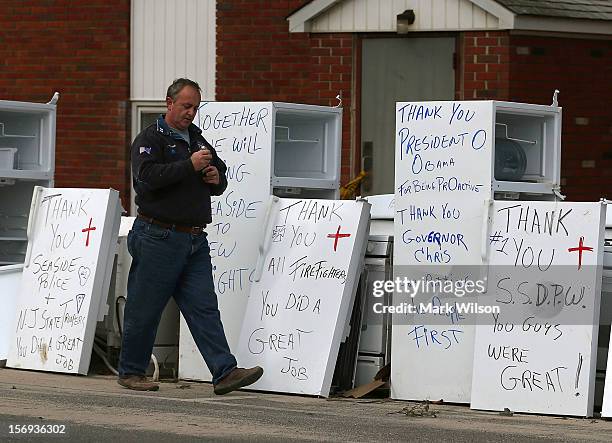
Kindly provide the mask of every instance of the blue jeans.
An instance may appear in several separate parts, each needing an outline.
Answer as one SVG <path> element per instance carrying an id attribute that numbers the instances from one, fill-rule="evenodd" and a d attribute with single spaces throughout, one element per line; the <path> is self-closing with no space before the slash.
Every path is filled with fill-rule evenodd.
<path id="1" fill-rule="evenodd" d="M 128 237 L 128 249 L 133 258 L 128 279 L 128 295 L 125 307 L 122 343 L 119 365 L 119 376 L 144 375 L 149 363 L 160 318 L 169 299 L 173 296 L 212 375 L 215 384 L 237 366 L 235 357 L 231 354 L 222 325 L 213 281 L 210 251 L 206 233 L 194 235 L 165 228 L 136 219 Z"/>

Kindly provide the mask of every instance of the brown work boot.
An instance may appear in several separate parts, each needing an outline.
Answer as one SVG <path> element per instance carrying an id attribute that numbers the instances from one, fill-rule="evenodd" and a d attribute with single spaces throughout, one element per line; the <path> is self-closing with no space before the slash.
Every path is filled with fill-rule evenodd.
<path id="1" fill-rule="evenodd" d="M 118 384 L 126 388 L 139 391 L 156 391 L 159 389 L 159 385 L 154 382 L 148 381 L 146 377 L 142 375 L 126 375 L 128 376 L 119 377 L 117 380 Z"/>
<path id="2" fill-rule="evenodd" d="M 263 375 L 263 369 L 258 366 L 251 368 L 235 368 L 219 382 L 214 387 L 215 394 L 222 395 L 254 383 Z"/>

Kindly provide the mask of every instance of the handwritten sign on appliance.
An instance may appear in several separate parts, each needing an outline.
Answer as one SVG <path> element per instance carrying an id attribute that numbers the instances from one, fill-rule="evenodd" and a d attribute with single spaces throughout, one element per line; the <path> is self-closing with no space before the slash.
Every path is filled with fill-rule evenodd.
<path id="1" fill-rule="evenodd" d="M 270 197 L 270 184 L 273 129 L 273 112 L 271 103 L 204 102 L 200 105 L 195 122 L 202 129 L 204 137 L 212 144 L 220 158 L 226 163 L 228 186 L 223 195 L 211 197 L 211 212 L 213 221 L 207 228 L 215 287 L 224 328 L 229 345 L 232 350 L 236 348 L 257 258 L 257 247 L 263 228 L 266 203 Z M 211 381 L 212 377 L 195 343 L 184 319 L 181 314 L 179 354 L 179 377 L 185 379 Z"/>
<path id="2" fill-rule="evenodd" d="M 265 255 L 261 280 L 252 284 L 237 353 L 238 362 L 246 366 L 259 365 L 265 368 L 264 376 L 251 388 L 260 390 L 328 396 L 339 347 L 349 316 L 363 259 L 370 205 L 362 201 L 313 200 L 301 199 L 279 199 L 272 205 L 268 232 L 269 248 Z"/>
<path id="3" fill-rule="evenodd" d="M 25 262 L 17 305 L 14 334 L 7 362 L 8 367 L 57 372 L 86 374 L 89 367 L 95 329 L 102 300 L 106 300 L 120 220 L 119 192 L 112 190 L 92 189 L 44 188 L 36 187 L 34 193 L 30 222 L 28 251 Z"/>
<path id="4" fill-rule="evenodd" d="M 398 102 L 396 106 L 394 259 L 394 278 L 417 280 L 440 279 L 451 282 L 464 279 L 474 281 L 481 278 L 476 272 L 482 263 L 482 233 L 486 223 L 485 202 L 491 198 L 491 171 L 494 136 L 493 125 L 494 117 L 492 101 L 440 101 L 436 102 Z M 392 334 L 391 397 L 395 399 L 416 400 L 430 399 L 469 403 L 471 387 L 474 327 L 469 317 L 448 316 L 446 322 L 441 322 L 442 316 L 421 313 L 413 316 L 394 315 Z M 411 303 L 436 303 L 441 294 L 421 291 L 413 298 L 396 290 L 392 304 Z"/>
<path id="5" fill-rule="evenodd" d="M 592 416 L 601 283 L 605 205 L 598 203 L 511 201 L 496 201 L 491 212 L 492 224 L 488 238 L 490 259 L 487 293 L 479 301 L 499 307 L 499 313 L 489 314 L 479 322 L 476 333 L 471 407 L 478 409 L 501 410 L 508 408 L 513 411 L 583 416 Z"/>

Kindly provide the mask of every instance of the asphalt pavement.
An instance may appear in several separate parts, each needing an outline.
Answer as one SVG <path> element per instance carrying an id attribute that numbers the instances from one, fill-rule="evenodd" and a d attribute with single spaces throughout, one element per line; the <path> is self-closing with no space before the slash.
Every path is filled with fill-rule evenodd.
<path id="1" fill-rule="evenodd" d="M 231 441 L 433 441 L 474 442 L 509 441 L 513 442 L 564 441 L 612 441 L 612 421 L 522 414 L 502 415 L 498 412 L 474 411 L 463 405 L 439 405 L 383 399 L 330 399 L 241 391 L 215 397 L 211 384 L 190 382 L 162 383 L 158 392 L 136 392 L 121 388 L 111 376 L 78 376 L 8 369 L 0 369 L 0 441 L 170 441 L 174 442 L 226 440 Z"/>

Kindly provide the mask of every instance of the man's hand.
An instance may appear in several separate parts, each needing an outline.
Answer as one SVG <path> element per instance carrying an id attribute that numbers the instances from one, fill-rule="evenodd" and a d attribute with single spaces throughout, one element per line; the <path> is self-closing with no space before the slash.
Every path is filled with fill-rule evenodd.
<path id="1" fill-rule="evenodd" d="M 201 171 L 205 168 L 209 166 L 209 165 L 212 160 L 212 154 L 208 149 L 205 149 L 194 152 L 191 156 L 191 161 L 195 170 L 197 171 Z"/>
<path id="2" fill-rule="evenodd" d="M 204 177 L 203 179 L 205 183 L 216 185 L 220 184 L 220 179 L 219 172 L 215 166 L 207 166 L 202 172 Z"/>

